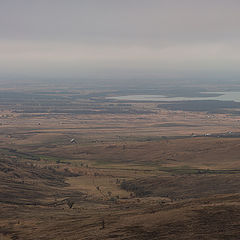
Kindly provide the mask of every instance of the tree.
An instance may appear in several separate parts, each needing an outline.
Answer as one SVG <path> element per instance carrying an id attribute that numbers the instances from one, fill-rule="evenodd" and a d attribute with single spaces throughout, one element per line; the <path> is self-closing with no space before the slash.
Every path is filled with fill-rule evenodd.
<path id="1" fill-rule="evenodd" d="M 72 200 L 68 199 L 67 202 L 68 207 L 71 209 L 73 207 L 74 203 Z"/>

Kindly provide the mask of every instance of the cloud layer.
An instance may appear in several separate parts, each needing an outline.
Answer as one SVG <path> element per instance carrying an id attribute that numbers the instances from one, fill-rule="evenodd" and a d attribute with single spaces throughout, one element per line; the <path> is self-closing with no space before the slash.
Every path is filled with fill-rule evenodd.
<path id="1" fill-rule="evenodd" d="M 152 77 L 161 79 L 194 78 L 226 78 L 226 80 L 239 77 L 240 48 L 239 44 L 240 36 L 239 24 L 240 20 L 240 2 L 236 0 L 205 0 L 201 1 L 195 0 L 125 0 L 121 1 L 105 0 L 98 1 L 90 0 L 50 0 L 33 1 L 29 0 L 1 1 L 0 12 L 0 79 L 9 78 L 22 78 L 26 77 L 39 78 L 73 78 L 78 79 L 91 78 L 95 79 L 100 78 L 116 79 L 139 78 L 145 79 Z"/>

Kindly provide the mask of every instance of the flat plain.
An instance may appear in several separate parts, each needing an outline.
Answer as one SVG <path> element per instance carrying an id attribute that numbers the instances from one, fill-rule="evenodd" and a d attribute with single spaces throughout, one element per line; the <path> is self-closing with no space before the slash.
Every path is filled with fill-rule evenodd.
<path id="1" fill-rule="evenodd" d="M 1 89 L 0 98 L 0 213 L 0 239 L 30 239 L 63 239 L 188 239 L 238 239 L 240 226 L 240 135 L 239 131 L 240 117 L 237 106 L 233 106 L 230 113 L 224 107 L 219 111 L 189 110 L 169 107 L 169 103 L 155 102 L 142 102 L 109 100 L 105 97 L 114 95 L 114 91 L 107 92 L 102 90 L 70 89 L 47 90 L 46 86 L 37 90 L 33 88 L 21 89 Z"/>

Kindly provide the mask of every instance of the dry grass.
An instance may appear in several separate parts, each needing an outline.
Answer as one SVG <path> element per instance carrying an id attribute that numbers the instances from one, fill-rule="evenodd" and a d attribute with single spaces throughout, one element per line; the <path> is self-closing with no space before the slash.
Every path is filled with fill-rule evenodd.
<path id="1" fill-rule="evenodd" d="M 13 106 L 3 106 L 0 129 L 0 240 L 21 239 L 27 240 L 64 239 L 74 240 L 87 239 L 214 239 L 238 239 L 240 223 L 239 207 L 240 193 L 240 165 L 239 161 L 240 151 L 240 138 L 189 137 L 192 133 L 199 134 L 238 131 L 239 116 L 211 115 L 201 112 L 197 113 L 177 111 L 173 112 L 160 109 L 153 103 L 135 103 L 131 106 L 136 112 L 144 109 L 153 113 L 125 114 L 121 113 L 107 114 L 56 114 L 45 112 L 40 114 L 16 113 Z M 94 102 L 98 111 L 107 106 L 105 102 Z M 128 189 L 120 187 L 124 181 L 132 186 Z M 90 100 L 85 99 L 79 104 L 93 104 Z M 69 143 L 72 138 L 76 139 L 77 144 Z M 103 219 L 106 227 L 101 230 Z M 144 193 L 138 196 L 139 189 Z M 68 206 L 73 202 L 72 209 Z"/>

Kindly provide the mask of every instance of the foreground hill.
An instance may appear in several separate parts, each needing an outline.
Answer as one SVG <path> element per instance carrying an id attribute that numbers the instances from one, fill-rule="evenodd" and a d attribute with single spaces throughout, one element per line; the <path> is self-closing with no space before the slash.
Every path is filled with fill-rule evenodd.
<path id="1" fill-rule="evenodd" d="M 193 138 L 187 139 L 139 143 L 125 142 L 125 148 L 118 144 L 114 147 L 109 147 L 105 144 L 94 143 L 95 146 L 83 146 L 88 152 L 85 162 L 77 160 L 77 155 L 82 153 L 83 149 L 79 145 L 77 150 L 68 153 L 68 149 L 77 147 L 70 145 L 63 150 L 68 157 L 59 159 L 56 151 L 50 148 L 44 157 L 33 154 L 32 147 L 26 152 L 22 152 L 23 146 L 19 150 L 7 148 L 1 149 L 0 168 L 0 206 L 1 210 L 0 223 L 0 235 L 1 239 L 36 239 L 161 239 L 237 239 L 239 235 L 240 221 L 240 177 L 238 167 L 233 168 L 234 164 L 238 165 L 236 157 L 240 139 L 198 139 Z M 168 155 L 175 155 L 175 161 L 167 157 L 161 165 L 157 157 L 162 155 L 163 150 Z M 230 148 L 235 154 L 229 155 L 228 164 L 225 154 L 221 157 L 222 148 Z M 118 156 L 124 150 L 124 157 L 129 160 L 121 162 Z M 112 161 L 103 162 L 104 152 L 107 160 L 111 152 Z M 214 156 L 214 152 L 219 157 L 207 158 L 207 156 Z M 200 155 L 205 156 L 200 165 Z M 145 162 L 143 157 L 149 153 Z M 137 155 L 140 159 L 137 165 Z M 218 164 L 217 159 L 222 159 Z M 193 152 L 198 152 L 195 156 Z M 214 164 L 214 168 L 210 168 Z"/>

